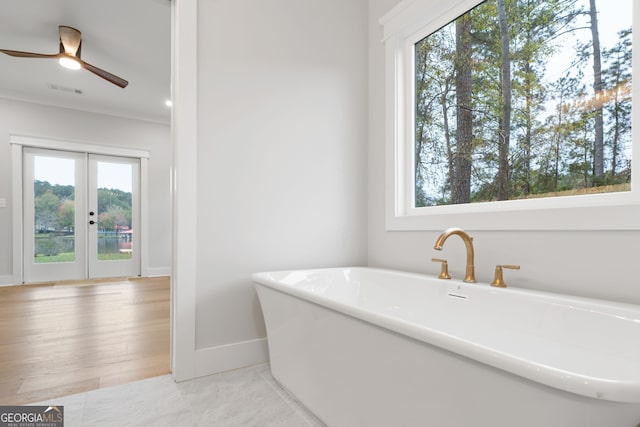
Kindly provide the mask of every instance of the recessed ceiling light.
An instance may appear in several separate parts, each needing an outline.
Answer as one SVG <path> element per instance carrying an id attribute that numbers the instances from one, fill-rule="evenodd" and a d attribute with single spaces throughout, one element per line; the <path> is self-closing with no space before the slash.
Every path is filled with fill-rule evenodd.
<path id="1" fill-rule="evenodd" d="M 166 106 L 168 107 L 172 107 L 172 100 L 166 100 L 165 103 Z"/>

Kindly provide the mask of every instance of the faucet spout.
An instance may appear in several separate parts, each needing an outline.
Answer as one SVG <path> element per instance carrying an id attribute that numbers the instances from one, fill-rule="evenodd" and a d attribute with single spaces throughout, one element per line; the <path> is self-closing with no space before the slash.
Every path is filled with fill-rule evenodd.
<path id="1" fill-rule="evenodd" d="M 466 249 L 466 268 L 464 282 L 472 283 L 476 283 L 474 261 L 474 254 L 473 239 L 463 230 L 459 228 L 453 227 L 445 230 L 437 239 L 434 245 L 434 249 L 441 250 L 446 240 L 452 235 L 458 235 L 464 242 Z"/>

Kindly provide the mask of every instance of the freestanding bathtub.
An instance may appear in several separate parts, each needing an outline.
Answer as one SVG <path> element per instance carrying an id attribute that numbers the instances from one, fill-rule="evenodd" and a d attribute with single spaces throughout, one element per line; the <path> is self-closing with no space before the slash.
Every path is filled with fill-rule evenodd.
<path id="1" fill-rule="evenodd" d="M 469 284 L 454 280 L 440 280 L 427 276 L 367 268 L 342 268 L 258 273 L 253 275 L 266 324 L 273 377 L 330 427 L 414 426 L 569 427 L 640 427 L 640 306 L 509 288 L 500 289 L 484 284 Z"/>

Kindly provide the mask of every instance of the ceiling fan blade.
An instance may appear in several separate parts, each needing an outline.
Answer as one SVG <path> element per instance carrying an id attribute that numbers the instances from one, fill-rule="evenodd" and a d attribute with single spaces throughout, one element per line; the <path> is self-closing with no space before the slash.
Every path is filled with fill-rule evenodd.
<path id="1" fill-rule="evenodd" d="M 81 43 L 81 32 L 73 27 L 65 26 L 59 26 L 60 42 L 64 48 L 64 52 L 70 55 L 80 57 L 77 53 Z"/>
<path id="2" fill-rule="evenodd" d="M 125 80 L 115 75 L 96 67 L 81 60 L 80 61 L 81 66 L 87 70 L 108 81 L 122 88 L 124 88 L 128 85 L 128 81 Z"/>
<path id="3" fill-rule="evenodd" d="M 0 49 L 0 52 L 4 53 L 7 55 L 15 57 L 32 58 L 55 58 L 59 57 L 59 54 L 42 54 L 30 52 L 19 51 Z"/>
<path id="4" fill-rule="evenodd" d="M 75 61 L 83 68 L 108 81 L 124 89 L 128 85 L 128 81 L 108 72 L 83 61 L 80 59 L 81 39 L 81 32 L 73 27 L 59 25 L 60 45 L 60 52 L 56 54 L 43 54 L 28 52 L 0 49 L 0 52 L 10 56 L 26 58 L 63 58 Z"/>

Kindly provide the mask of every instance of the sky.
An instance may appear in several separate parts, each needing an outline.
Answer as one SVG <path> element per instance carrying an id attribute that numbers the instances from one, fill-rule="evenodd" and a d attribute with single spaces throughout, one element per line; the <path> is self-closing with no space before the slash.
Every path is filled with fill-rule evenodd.
<path id="1" fill-rule="evenodd" d="M 55 157 L 34 156 L 34 180 L 47 181 L 53 185 L 75 185 L 75 160 Z M 132 192 L 132 166 L 128 164 L 102 162 L 98 162 L 98 188 L 118 189 L 125 192 Z"/>
<path id="2" fill-rule="evenodd" d="M 128 164 L 103 162 L 98 162 L 98 188 L 118 189 L 125 192 L 132 192 L 132 165 Z"/>
<path id="3" fill-rule="evenodd" d="M 632 6 L 633 0 L 597 0 L 596 5 L 598 12 L 598 26 L 601 48 L 602 50 L 612 48 L 618 40 L 617 32 L 621 29 L 627 28 L 632 25 Z M 548 62 L 547 77 L 548 81 L 554 81 L 563 76 L 575 58 L 575 41 L 579 39 L 583 42 L 587 42 L 591 40 L 590 21 L 588 16 L 582 16 L 582 22 L 587 28 L 577 32 L 565 35 L 561 42 L 564 47 Z M 580 0 L 576 3 L 583 6 L 587 10 L 589 10 L 589 0 Z M 592 76 L 585 76 L 592 79 Z"/>

